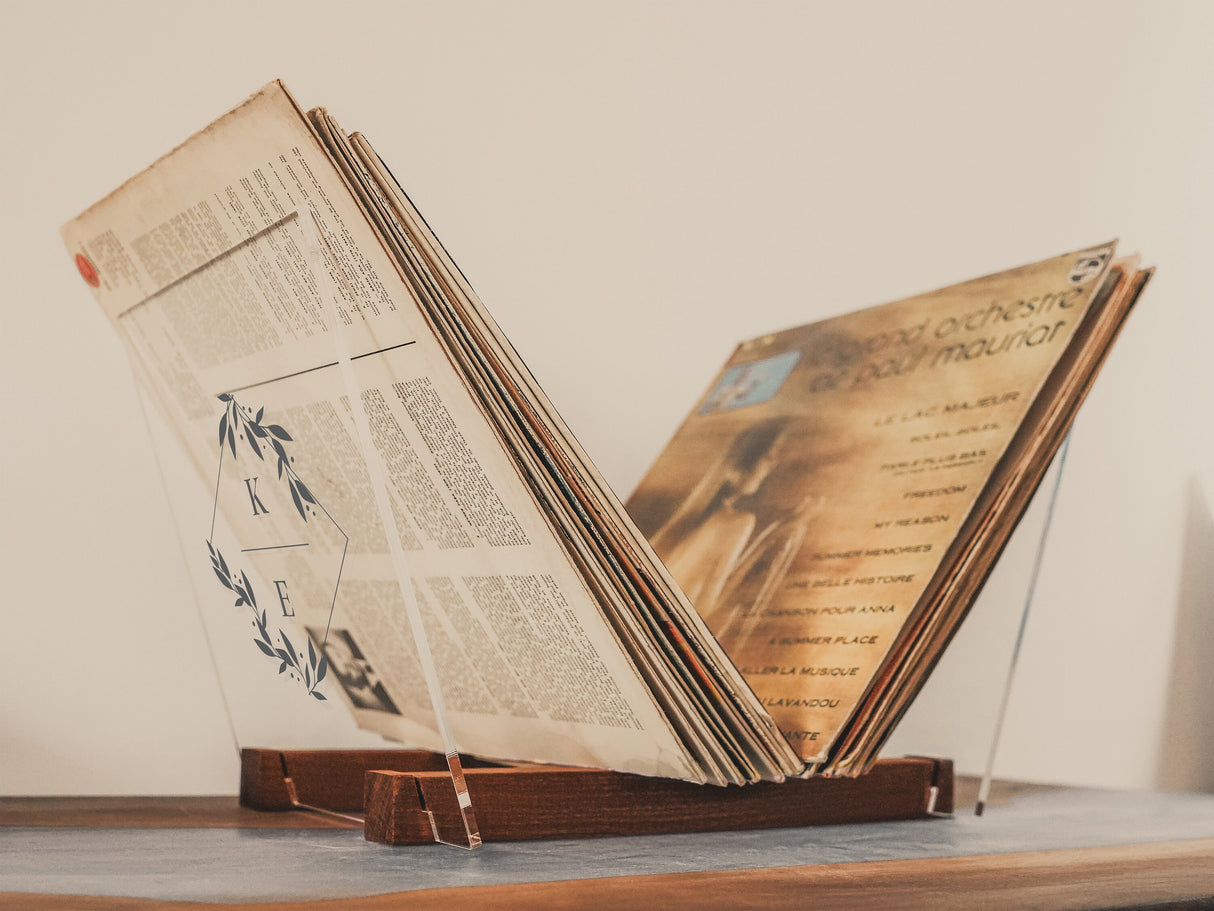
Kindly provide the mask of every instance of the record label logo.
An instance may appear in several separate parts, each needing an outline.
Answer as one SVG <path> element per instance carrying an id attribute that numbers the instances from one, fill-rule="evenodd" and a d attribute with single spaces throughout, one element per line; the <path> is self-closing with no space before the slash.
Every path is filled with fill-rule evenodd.
<path id="1" fill-rule="evenodd" d="M 75 257 L 75 262 L 77 269 L 87 284 L 94 288 L 100 287 L 100 278 L 96 269 L 88 258 L 81 253 L 77 253 Z"/>

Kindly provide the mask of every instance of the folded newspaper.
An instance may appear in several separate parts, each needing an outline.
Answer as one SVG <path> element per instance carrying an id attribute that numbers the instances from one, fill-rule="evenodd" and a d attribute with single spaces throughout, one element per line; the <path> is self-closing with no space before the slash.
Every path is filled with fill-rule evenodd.
<path id="1" fill-rule="evenodd" d="M 307 112 L 275 81 L 63 227 L 64 241 L 200 475 L 215 491 L 215 521 L 198 534 L 198 558 L 213 570 L 216 604 L 237 605 L 252 634 L 250 658 L 297 681 L 301 698 L 342 700 L 360 726 L 420 748 L 450 746 L 484 757 L 585 765 L 712 783 L 863 773 L 918 690 L 969 607 L 1051 460 L 1148 274 L 1108 244 L 741 344 L 623 508 L 436 237 L 364 137 L 346 134 L 322 108 Z"/>

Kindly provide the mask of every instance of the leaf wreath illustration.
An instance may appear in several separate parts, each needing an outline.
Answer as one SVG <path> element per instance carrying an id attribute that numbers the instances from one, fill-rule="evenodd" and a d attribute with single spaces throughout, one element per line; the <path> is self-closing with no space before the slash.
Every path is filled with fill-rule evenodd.
<path id="1" fill-rule="evenodd" d="M 283 629 L 275 630 L 280 644 L 276 645 L 274 638 L 270 633 L 265 610 L 258 608 L 253 588 L 245 572 L 241 569 L 237 580 L 222 554 L 211 542 L 207 541 L 212 566 L 217 577 L 222 584 L 236 595 L 235 607 L 247 606 L 252 612 L 258 635 L 253 641 L 265 656 L 280 661 L 279 675 L 291 670 L 306 688 L 308 693 L 318 700 L 325 701 L 326 697 L 315 688 L 326 677 L 328 666 L 327 657 L 316 653 L 311 637 L 307 637 L 307 661 L 303 664 L 303 652 L 297 652 Z"/>
<path id="2" fill-rule="evenodd" d="M 235 397 L 227 393 L 218 395 L 219 400 L 225 403 L 226 408 L 219 425 L 219 443 L 221 450 L 226 443 L 229 447 L 233 457 L 237 456 L 237 438 L 238 434 L 245 440 L 252 451 L 260 460 L 265 460 L 263 446 L 271 449 L 277 458 L 278 480 L 286 475 L 293 502 L 301 517 L 307 522 L 309 510 L 315 515 L 316 500 L 292 467 L 292 460 L 287 454 L 284 442 L 293 442 L 291 437 L 279 424 L 261 425 L 265 407 L 259 408 L 254 416 L 251 408 L 239 404 Z"/>
<path id="3" fill-rule="evenodd" d="M 236 577 L 220 551 L 207 539 L 207 544 L 213 569 L 220 582 L 236 595 L 235 607 L 248 606 L 259 635 L 253 641 L 260 651 L 268 657 L 279 661 L 279 675 L 289 672 L 305 686 L 309 695 L 324 702 L 327 698 L 315 688 L 327 675 L 328 661 L 323 654 L 318 656 L 311 637 L 307 637 L 307 659 L 295 649 L 286 632 L 279 627 L 271 634 L 265 610 L 258 608 L 253 588 L 244 570 Z M 237 458 L 237 437 L 244 439 L 254 454 L 264 462 L 266 448 L 276 456 L 278 480 L 286 477 L 294 506 L 304 521 L 320 507 L 313 495 L 297 474 L 284 444 L 294 440 L 279 424 L 262 425 L 264 406 L 254 414 L 251 408 L 241 405 L 231 394 L 223 393 L 217 398 L 226 405 L 219 423 L 219 441 L 221 460 L 225 444 L 230 450 L 233 458 Z"/>

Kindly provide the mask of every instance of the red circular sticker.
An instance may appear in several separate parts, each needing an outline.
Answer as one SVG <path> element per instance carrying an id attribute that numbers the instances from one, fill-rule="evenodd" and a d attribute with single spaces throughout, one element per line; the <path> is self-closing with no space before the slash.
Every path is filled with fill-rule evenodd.
<path id="1" fill-rule="evenodd" d="M 98 272 L 88 258 L 81 253 L 77 253 L 75 257 L 75 263 L 79 272 L 86 283 L 95 288 L 100 287 L 100 278 Z"/>

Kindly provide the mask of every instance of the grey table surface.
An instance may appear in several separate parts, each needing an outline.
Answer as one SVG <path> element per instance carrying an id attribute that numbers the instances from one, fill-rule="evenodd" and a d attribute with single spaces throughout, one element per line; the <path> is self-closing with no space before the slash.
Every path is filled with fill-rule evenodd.
<path id="1" fill-rule="evenodd" d="M 1214 795 L 1063 789 L 1017 795 L 980 818 L 963 808 L 953 818 L 794 829 L 487 844 L 473 852 L 440 845 L 390 847 L 366 842 L 358 830 L 185 828 L 181 829 L 0 827 L 0 892 L 39 892 L 222 902 L 295 901 L 362 896 L 456 885 L 470 886 L 634 875 L 945 857 L 1105 846 L 1214 837 Z"/>

